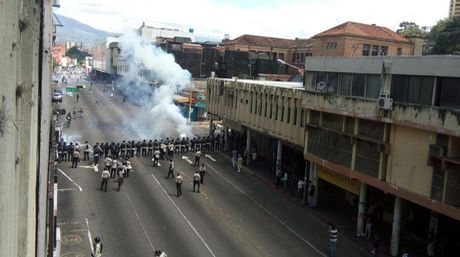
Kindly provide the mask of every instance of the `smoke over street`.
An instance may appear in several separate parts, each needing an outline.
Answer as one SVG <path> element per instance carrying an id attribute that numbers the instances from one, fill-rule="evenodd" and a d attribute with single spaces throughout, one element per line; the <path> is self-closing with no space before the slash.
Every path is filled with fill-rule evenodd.
<path id="1" fill-rule="evenodd" d="M 121 55 L 125 64 L 125 68 L 120 79 L 116 84 L 116 88 L 125 96 L 127 101 L 141 106 L 141 111 L 134 116 L 130 115 L 128 120 L 123 121 L 122 127 L 126 134 L 131 137 L 138 138 L 155 138 L 163 136 L 176 137 L 180 135 L 185 136 L 191 136 L 191 128 L 187 123 L 187 119 L 181 115 L 179 108 L 173 102 L 173 95 L 191 85 L 191 75 L 188 71 L 181 68 L 175 61 L 173 55 L 166 53 L 161 49 L 154 45 L 146 41 L 134 33 L 128 33 L 120 37 L 120 41 Z M 150 85 L 149 81 L 157 85 Z"/>

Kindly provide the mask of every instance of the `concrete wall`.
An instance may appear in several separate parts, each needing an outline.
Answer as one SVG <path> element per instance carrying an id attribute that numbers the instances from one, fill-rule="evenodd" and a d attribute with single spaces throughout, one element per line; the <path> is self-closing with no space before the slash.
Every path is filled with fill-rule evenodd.
<path id="1" fill-rule="evenodd" d="M 41 37 L 40 33 L 41 15 L 42 7 L 39 1 L 4 1 L 0 2 L 0 16 L 3 21 L 0 25 L 0 32 L 2 36 L 0 40 L 0 87 L 0 102 L 2 116 L 1 127 L 6 128 L 0 136 L 0 144 L 2 148 L 0 159 L 0 256 L 35 256 L 36 246 L 37 226 L 44 230 L 44 220 L 39 220 L 37 225 L 37 209 L 47 206 L 37 206 L 37 199 L 47 196 L 41 194 L 46 183 L 40 173 L 45 171 L 40 170 L 39 160 L 47 162 L 48 139 L 45 132 L 40 139 L 39 130 L 48 130 L 49 116 L 44 118 L 43 113 L 49 112 L 49 95 L 41 99 L 41 94 L 47 91 L 42 88 L 49 87 L 51 64 L 51 48 L 47 48 L 48 84 L 43 84 L 40 75 L 42 71 L 41 65 L 40 43 L 41 39 L 51 40 L 51 29 L 46 37 Z M 48 11 L 43 15 L 50 15 L 51 5 L 50 1 L 44 1 Z M 48 99 L 48 107 L 41 103 Z M 42 139 L 44 146 L 39 145 Z M 43 245 L 46 241 L 40 241 Z M 44 202 L 38 201 L 39 205 Z"/>
<path id="2" fill-rule="evenodd" d="M 271 84 L 276 85 L 281 85 L 284 83 L 278 83 L 268 82 L 265 84 L 258 84 L 247 81 L 236 81 L 221 79 L 208 79 L 207 88 L 207 111 L 238 122 L 242 125 L 258 131 L 292 143 L 301 147 L 304 145 L 304 128 L 300 126 L 301 112 L 301 98 L 303 90 L 298 88 L 296 89 L 291 88 L 270 86 Z M 278 105 L 279 116 L 281 116 L 282 106 L 282 99 L 284 96 L 284 122 L 279 119 L 275 120 L 276 109 L 275 96 L 279 98 Z M 287 119 L 289 107 L 286 102 L 290 97 L 291 114 L 290 123 L 287 123 Z M 297 114 L 296 125 L 294 125 L 295 102 L 297 102 Z M 270 94 L 272 97 L 272 117 L 270 120 Z M 251 91 L 253 95 L 253 109 L 252 113 L 250 112 L 251 100 Z M 268 97 L 267 106 L 267 114 L 265 117 L 265 108 L 266 96 Z M 256 92 L 258 96 L 257 107 L 255 104 L 255 96 Z M 223 95 L 219 94 L 221 85 L 223 85 Z M 261 108 L 261 115 L 255 113 L 255 109 L 259 110 Z M 230 101 L 233 94 L 233 108 Z"/>
<path id="3" fill-rule="evenodd" d="M 430 198 L 433 167 L 427 166 L 428 160 L 429 145 L 436 143 L 436 133 L 432 132 L 409 128 L 408 127 L 393 125 L 391 133 L 391 149 L 389 157 L 389 163 L 387 171 L 387 182 L 388 182 L 396 186 L 405 188 L 409 190 Z"/>

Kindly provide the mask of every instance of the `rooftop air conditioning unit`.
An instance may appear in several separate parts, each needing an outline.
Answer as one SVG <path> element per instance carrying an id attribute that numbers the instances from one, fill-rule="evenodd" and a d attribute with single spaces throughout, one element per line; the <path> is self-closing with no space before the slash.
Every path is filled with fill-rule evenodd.
<path id="1" fill-rule="evenodd" d="M 431 156 L 444 157 L 445 157 L 446 151 L 445 147 L 441 145 L 435 144 L 431 144 L 429 147 L 429 153 Z"/>
<path id="2" fill-rule="evenodd" d="M 391 110 L 392 108 L 393 103 L 393 99 L 390 97 L 390 93 L 381 93 L 378 100 L 378 105 L 380 109 L 387 110 Z"/>

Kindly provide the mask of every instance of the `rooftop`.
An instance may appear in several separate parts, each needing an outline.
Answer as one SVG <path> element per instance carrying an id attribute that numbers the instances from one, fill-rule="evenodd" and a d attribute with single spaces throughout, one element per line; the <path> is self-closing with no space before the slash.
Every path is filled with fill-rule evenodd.
<path id="1" fill-rule="evenodd" d="M 304 83 L 298 82 L 292 82 L 274 81 L 254 80 L 242 79 L 238 79 L 237 82 L 240 82 L 244 83 L 261 85 L 268 86 L 278 87 L 285 88 L 289 88 L 302 90 L 304 89 L 303 84 Z M 235 81 L 235 79 L 218 78 L 221 80 L 230 81 Z"/>
<path id="2" fill-rule="evenodd" d="M 294 46 L 301 47 L 305 47 L 309 44 L 310 40 L 306 39 L 295 39 L 297 40 L 290 39 L 278 38 L 245 34 L 232 40 L 225 42 L 224 45 L 239 44 L 244 45 L 263 46 L 268 47 L 285 48 L 289 48 Z"/>
<path id="3" fill-rule="evenodd" d="M 372 24 L 372 25 L 354 22 L 349 21 L 332 28 L 315 35 L 313 38 L 331 36 L 340 36 L 344 35 L 364 37 L 379 39 L 384 40 L 401 42 L 406 43 L 411 43 L 408 39 L 401 35 L 385 27 L 379 26 Z"/>

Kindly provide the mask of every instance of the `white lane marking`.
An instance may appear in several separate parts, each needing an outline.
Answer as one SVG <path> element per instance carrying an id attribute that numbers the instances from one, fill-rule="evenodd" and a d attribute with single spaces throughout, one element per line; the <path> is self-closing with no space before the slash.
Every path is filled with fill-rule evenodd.
<path id="1" fill-rule="evenodd" d="M 320 250 L 311 243 L 296 232 L 288 225 L 273 214 L 268 210 L 261 204 L 259 202 L 249 195 L 242 189 L 234 184 L 226 177 L 216 170 L 212 165 L 208 163 L 207 165 L 216 173 L 218 174 L 226 181 L 236 189 L 244 195 L 253 202 L 260 208 L 278 222 L 292 233 L 301 240 L 309 246 L 319 254 L 324 257 L 328 256 Z"/>
<path id="2" fill-rule="evenodd" d="M 203 238 L 198 232 L 196 229 L 186 217 L 180 209 L 175 203 L 158 180 L 152 173 L 151 175 L 162 190 L 166 196 L 177 210 L 190 227 L 202 242 L 208 250 L 213 257 L 217 257 L 215 255 Z"/>
<path id="3" fill-rule="evenodd" d="M 74 188 L 65 188 L 61 189 L 56 190 L 60 192 L 67 191 L 73 191 L 76 189 Z"/>
<path id="4" fill-rule="evenodd" d="M 56 169 L 60 172 L 78 188 L 80 192 L 82 192 L 82 188 L 75 182 L 65 173 L 59 168 Z"/>
<path id="5" fill-rule="evenodd" d="M 189 159 L 190 158 L 186 156 L 182 156 L 182 159 L 187 161 L 189 164 L 193 164 L 193 162 Z"/>
<path id="6" fill-rule="evenodd" d="M 155 249 L 152 243 L 150 238 L 147 233 L 141 220 L 132 202 L 127 193 L 127 191 L 125 187 L 123 187 L 123 190 L 128 200 L 130 205 L 136 216 L 146 237 L 148 241 L 153 252 L 155 252 Z"/>
<path id="7" fill-rule="evenodd" d="M 78 168 L 83 168 L 90 169 L 94 169 L 94 167 L 92 166 L 80 166 L 79 164 Z"/>
<path id="8" fill-rule="evenodd" d="M 87 227 L 88 234 L 89 244 L 90 242 L 90 247 L 92 255 L 94 255 L 94 250 L 92 240 L 90 229 L 89 225 L 88 218 L 85 218 Z"/>
<path id="9" fill-rule="evenodd" d="M 216 158 L 215 160 L 211 155 L 208 154 L 205 154 L 205 157 L 213 161 L 214 162 L 216 162 Z"/>
<path id="10" fill-rule="evenodd" d="M 57 223 L 58 226 L 67 225 L 77 225 L 81 224 L 81 222 L 75 221 L 71 222 L 63 222 Z"/>

